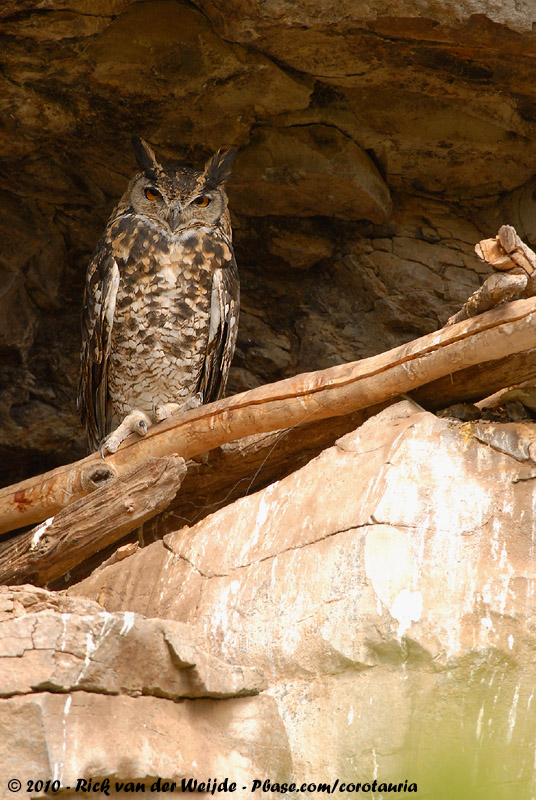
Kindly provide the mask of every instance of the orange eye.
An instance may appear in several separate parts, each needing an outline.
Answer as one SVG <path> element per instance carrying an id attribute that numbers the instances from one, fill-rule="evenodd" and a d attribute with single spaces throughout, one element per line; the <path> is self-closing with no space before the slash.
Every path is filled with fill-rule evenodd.
<path id="1" fill-rule="evenodd" d="M 145 188 L 145 195 L 148 200 L 155 201 L 162 197 L 161 193 L 154 187 L 150 186 Z"/>
<path id="2" fill-rule="evenodd" d="M 193 201 L 194 204 L 199 207 L 206 207 L 210 204 L 211 200 L 209 197 L 205 196 L 197 196 Z"/>

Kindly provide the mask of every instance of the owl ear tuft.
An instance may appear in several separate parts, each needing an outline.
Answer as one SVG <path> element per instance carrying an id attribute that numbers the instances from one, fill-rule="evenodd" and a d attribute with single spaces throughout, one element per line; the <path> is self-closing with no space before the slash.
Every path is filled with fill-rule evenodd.
<path id="1" fill-rule="evenodd" d="M 150 146 L 142 139 L 136 135 L 131 136 L 137 162 L 141 170 L 151 179 L 156 180 L 162 172 L 162 167 L 158 161 L 154 152 Z"/>
<path id="2" fill-rule="evenodd" d="M 227 151 L 218 150 L 216 154 L 206 163 L 204 172 L 205 176 L 205 189 L 209 190 L 214 189 L 225 181 L 229 177 L 231 168 L 236 155 L 236 150 L 232 148 Z"/>

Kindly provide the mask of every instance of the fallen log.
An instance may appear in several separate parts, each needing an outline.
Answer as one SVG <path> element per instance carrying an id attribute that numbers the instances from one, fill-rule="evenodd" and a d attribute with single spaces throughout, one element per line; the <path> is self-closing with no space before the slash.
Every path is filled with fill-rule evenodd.
<path id="1" fill-rule="evenodd" d="M 477 317 L 460 322 L 376 356 L 266 385 L 175 416 L 151 428 L 143 439 L 130 436 L 117 452 L 103 461 L 98 453 L 9 487 L 0 491 L 0 533 L 38 522 L 55 514 L 65 506 L 88 493 L 98 481 L 99 470 L 118 476 L 149 456 L 160 457 L 173 453 L 189 458 L 228 442 L 256 433 L 268 432 L 334 416 L 340 416 L 372 406 L 447 376 L 454 383 L 456 373 L 487 361 L 496 361 L 534 348 L 536 341 L 536 298 L 530 298 L 501 306 Z"/>
<path id="2" fill-rule="evenodd" d="M 119 540 L 169 505 L 179 488 L 186 471 L 185 460 L 179 457 L 168 456 L 163 458 L 148 458 L 137 464 L 121 477 L 109 480 L 101 488 L 71 504 L 32 530 L 20 534 L 0 544 L 0 584 L 15 584 L 30 583 L 43 585 L 63 575 L 90 555 Z"/>

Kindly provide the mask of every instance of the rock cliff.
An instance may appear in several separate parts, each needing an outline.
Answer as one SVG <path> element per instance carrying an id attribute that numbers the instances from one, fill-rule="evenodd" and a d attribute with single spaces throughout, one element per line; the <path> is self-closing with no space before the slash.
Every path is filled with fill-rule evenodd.
<path id="1" fill-rule="evenodd" d="M 534 681 L 534 522 L 532 517 L 534 466 L 526 454 L 526 440 L 534 435 L 530 424 L 512 424 L 507 442 L 504 427 L 460 422 L 438 418 L 406 399 L 385 409 L 288 477 L 156 542 L 121 562 L 104 568 L 61 595 L 21 586 L 0 592 L 0 728 L 21 731 L 0 769 L 24 780 L 56 778 L 72 788 L 77 779 L 151 783 L 158 777 L 172 781 L 226 777 L 239 783 L 239 796 L 277 797 L 280 793 L 250 788 L 259 776 L 275 783 L 413 783 L 428 797 L 512 797 L 530 797 L 534 787 L 533 756 L 535 725 L 531 709 Z M 20 728 L 21 713 L 29 722 L 24 731 Z M 33 757 L 23 763 L 30 744 Z"/>

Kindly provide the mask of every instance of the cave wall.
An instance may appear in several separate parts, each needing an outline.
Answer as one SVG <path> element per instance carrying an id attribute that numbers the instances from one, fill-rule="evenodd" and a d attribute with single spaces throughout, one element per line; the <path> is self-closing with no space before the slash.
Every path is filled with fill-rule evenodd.
<path id="1" fill-rule="evenodd" d="M 383 0 L 372 5 L 359 2 L 255 2 L 198 0 L 194 5 L 172 0 L 133 3 L 128 0 L 5 2 L 2 6 L 0 218 L 0 480 L 4 485 L 85 454 L 85 440 L 74 403 L 80 348 L 79 316 L 86 265 L 113 206 L 136 168 L 129 138 L 134 131 L 149 140 L 160 155 L 202 163 L 217 147 L 235 145 L 239 151 L 229 192 L 243 292 L 239 339 L 229 386 L 231 393 L 290 375 L 374 354 L 438 328 L 481 281 L 486 271 L 473 254 L 474 242 L 508 221 L 526 237 L 536 236 L 533 193 L 536 150 L 535 14 L 528 2 L 495 3 L 490 0 L 436 0 L 417 5 L 409 0 Z"/>

